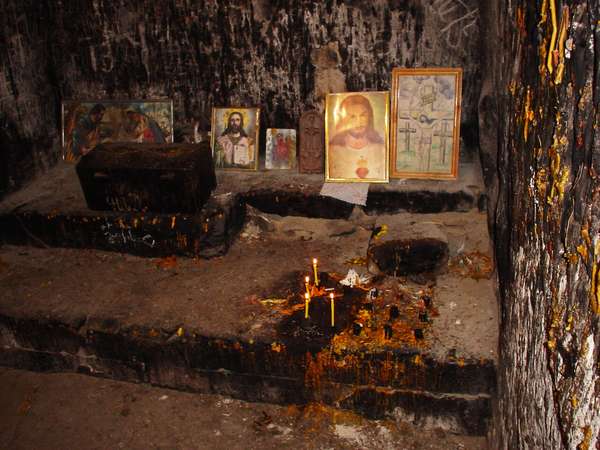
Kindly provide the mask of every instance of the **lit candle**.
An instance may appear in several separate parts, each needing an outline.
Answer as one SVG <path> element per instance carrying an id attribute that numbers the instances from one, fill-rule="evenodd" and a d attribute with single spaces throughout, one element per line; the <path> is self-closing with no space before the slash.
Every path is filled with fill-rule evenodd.
<path id="1" fill-rule="evenodd" d="M 306 293 L 310 296 L 309 280 L 309 276 L 306 276 L 305 279 L 305 283 Z"/>
<path id="2" fill-rule="evenodd" d="M 319 285 L 319 281 L 317 267 L 317 258 L 313 258 L 312 263 L 313 263 L 313 267 L 315 282 L 315 286 L 318 287 Z"/>
<path id="3" fill-rule="evenodd" d="M 308 293 L 305 293 L 305 319 L 308 319 L 309 315 L 309 307 L 310 297 Z"/>
<path id="4" fill-rule="evenodd" d="M 334 293 L 330 293 L 331 309 L 331 326 L 333 327 L 335 326 L 334 311 L 335 307 L 334 298 Z"/>

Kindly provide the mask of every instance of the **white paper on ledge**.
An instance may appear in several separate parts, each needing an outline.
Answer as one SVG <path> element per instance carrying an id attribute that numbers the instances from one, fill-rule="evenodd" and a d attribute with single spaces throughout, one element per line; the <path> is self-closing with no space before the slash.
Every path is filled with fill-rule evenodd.
<path id="1" fill-rule="evenodd" d="M 353 204 L 366 206 L 367 197 L 370 184 L 368 183 L 328 183 L 324 183 L 320 193 L 321 196 L 326 196 L 334 198 Z"/>

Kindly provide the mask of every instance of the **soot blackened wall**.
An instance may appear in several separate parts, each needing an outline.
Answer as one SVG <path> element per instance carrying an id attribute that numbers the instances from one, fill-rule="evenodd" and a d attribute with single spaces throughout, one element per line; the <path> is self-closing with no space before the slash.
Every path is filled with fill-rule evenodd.
<path id="1" fill-rule="evenodd" d="M 3 171 L 0 186 L 0 195 L 15 189 L 34 174 L 58 159 L 60 145 L 60 101 L 71 98 L 173 98 L 177 140 L 189 135 L 196 121 L 204 131 L 210 129 L 210 113 L 213 105 L 257 105 L 263 108 L 263 126 L 296 127 L 301 111 L 310 107 L 322 108 L 324 94 L 331 92 L 389 89 L 392 67 L 457 66 L 464 68 L 462 123 L 475 125 L 479 87 L 479 66 L 478 53 L 479 9 L 475 0 L 390 1 L 274 1 L 109 0 L 84 0 L 73 2 L 54 0 L 2 0 L 0 19 L 0 138 Z M 467 125 L 463 130 L 465 155 L 472 153 L 477 146 L 476 127 Z"/>

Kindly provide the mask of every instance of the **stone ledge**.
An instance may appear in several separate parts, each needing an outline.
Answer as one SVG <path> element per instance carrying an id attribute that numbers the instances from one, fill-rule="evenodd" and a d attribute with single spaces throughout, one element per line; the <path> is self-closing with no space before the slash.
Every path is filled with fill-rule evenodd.
<path id="1" fill-rule="evenodd" d="M 47 213 L 28 210 L 16 210 L 10 213 L 0 215 L 0 242 L 7 244 L 49 247 L 90 248 L 128 253 L 140 256 L 155 257 L 174 255 L 208 258 L 224 255 L 235 237 L 241 229 L 245 218 L 245 208 L 241 200 L 233 195 L 221 195 L 212 197 L 199 214 L 166 214 L 146 212 L 123 212 L 82 210 L 66 212 L 56 211 Z"/>
<path id="2" fill-rule="evenodd" d="M 330 218 L 347 218 L 353 206 L 319 194 L 324 181 L 322 174 L 310 175 L 288 171 L 228 172 L 217 170 L 217 187 L 213 195 L 237 193 L 251 205 L 268 212 L 284 215 Z M 367 214 L 391 213 L 401 211 L 420 213 L 432 213 L 448 211 L 465 211 L 481 208 L 485 194 L 479 166 L 477 162 L 461 165 L 460 179 L 450 181 L 422 180 L 392 180 L 387 184 L 370 184 L 367 205 L 364 209 Z M 0 204 L 0 214 L 9 214 L 15 211 L 31 211 L 43 214 L 54 212 L 69 214 L 88 209 L 73 164 L 61 162 L 21 190 L 6 197 Z"/>
<path id="3" fill-rule="evenodd" d="M 393 180 L 387 185 L 371 185 L 366 207 L 359 207 L 319 194 L 323 181 L 322 175 L 306 175 L 288 171 L 267 171 L 246 173 L 218 171 L 218 187 L 202 211 L 196 214 L 161 214 L 150 212 L 127 212 L 93 211 L 87 207 L 73 164 L 61 162 L 26 188 L 7 197 L 0 205 L 0 241 L 7 244 L 88 248 L 125 252 L 142 256 L 157 256 L 176 255 L 207 258 L 224 254 L 242 226 L 245 204 L 267 213 L 289 216 L 335 219 L 348 219 L 357 208 L 369 215 L 406 211 L 418 213 L 436 213 L 446 211 L 466 212 L 479 208 L 484 197 L 477 165 L 471 164 L 463 165 L 460 179 L 455 181 Z"/>
<path id="4" fill-rule="evenodd" d="M 364 355 L 363 366 L 350 369 L 346 376 L 339 376 L 324 369 L 321 379 L 316 376 L 310 355 L 292 355 L 273 352 L 269 345 L 232 342 L 216 338 L 196 338 L 190 341 L 139 338 L 124 332 L 111 333 L 87 328 L 83 335 L 68 325 L 55 322 L 14 320 L 0 316 L 0 365 L 30 370 L 52 372 L 75 372 L 123 381 L 150 383 L 154 385 L 195 392 L 219 394 L 249 401 L 283 404 L 301 404 L 316 401 L 356 411 L 370 418 L 382 419 L 391 414 L 401 414 L 417 421 L 433 422 L 453 432 L 484 436 L 490 416 L 490 393 L 471 395 L 462 392 L 438 393 L 416 389 L 426 378 L 445 383 L 452 379 L 455 389 L 461 391 L 466 387 L 492 388 L 494 367 L 455 364 L 429 372 L 425 366 L 436 362 L 419 363 L 418 372 L 409 376 L 414 380 L 401 389 L 390 386 L 375 388 L 381 381 L 374 380 L 372 373 L 377 362 L 389 365 L 391 355 Z M 486 373 L 490 378 L 487 387 L 477 386 L 463 374 Z M 366 379 L 353 380 L 359 373 L 368 374 Z"/>
<path id="5" fill-rule="evenodd" d="M 250 342 L 219 337 L 202 336 L 190 331 L 180 339 L 175 330 L 159 332 L 141 325 L 123 330 L 114 319 L 94 320 L 92 325 L 86 323 L 79 328 L 54 319 L 13 318 L 0 313 L 0 343 L 5 350 L 18 349 L 49 353 L 78 355 L 84 359 L 117 361 L 134 370 L 143 372 L 157 370 L 161 367 L 177 367 L 193 370 L 223 371 L 267 377 L 278 377 L 298 379 L 312 385 L 328 382 L 358 385 L 368 385 L 456 394 L 489 394 L 495 391 L 495 370 L 492 361 L 458 360 L 448 359 L 440 361 L 414 350 L 395 349 L 373 352 L 367 350 L 349 351 L 342 354 L 329 353 L 328 349 L 310 351 L 301 347 L 274 347 L 271 342 Z"/>

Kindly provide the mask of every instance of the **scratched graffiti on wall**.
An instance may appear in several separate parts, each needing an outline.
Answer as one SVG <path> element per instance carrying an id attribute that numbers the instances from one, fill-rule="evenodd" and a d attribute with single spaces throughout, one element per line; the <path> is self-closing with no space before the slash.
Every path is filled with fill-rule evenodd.
<path id="1" fill-rule="evenodd" d="M 461 47 L 466 41 L 471 36 L 478 31 L 479 9 L 471 7 L 468 3 L 463 0 L 433 0 L 429 8 L 437 17 L 443 25 L 439 32 L 441 38 L 445 40 L 446 44 L 451 48 L 455 49 Z"/>
<path id="2" fill-rule="evenodd" d="M 142 236 L 135 234 L 133 230 L 129 228 L 125 229 L 118 229 L 111 224 L 110 222 L 106 221 L 105 225 L 100 226 L 109 245 L 138 245 L 136 244 L 144 245 L 150 248 L 154 248 L 157 243 L 151 234 L 147 233 Z"/>

